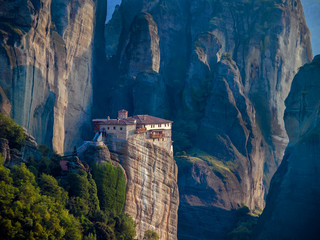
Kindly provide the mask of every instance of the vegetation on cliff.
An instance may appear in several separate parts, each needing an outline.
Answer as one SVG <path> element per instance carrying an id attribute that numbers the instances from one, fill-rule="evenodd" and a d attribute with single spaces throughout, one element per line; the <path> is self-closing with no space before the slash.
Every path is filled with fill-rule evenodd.
<path id="1" fill-rule="evenodd" d="M 44 192 L 36 182 L 35 177 L 27 168 L 24 164 L 15 167 L 11 170 L 5 168 L 1 161 L 0 168 L 0 213 L 0 229 L 1 236 L 5 239 L 47 239 L 50 237 L 53 239 L 81 239 L 82 233 L 80 223 L 72 214 L 69 214 L 63 203 L 60 199 L 61 195 L 54 196 L 53 191 L 64 192 L 54 181 L 50 186 L 54 188 L 50 195 L 45 194 L 49 192 L 44 188 Z"/>
<path id="2" fill-rule="evenodd" d="M 20 149 L 25 137 L 23 130 L 20 126 L 15 123 L 12 119 L 7 117 L 4 113 L 0 113 L 0 138 L 4 138 L 8 140 L 10 148 L 15 148 Z"/>
<path id="3" fill-rule="evenodd" d="M 112 164 L 107 162 L 103 165 L 95 164 L 93 166 L 93 176 L 97 184 L 98 191 L 98 195 L 100 202 L 101 209 L 106 212 L 116 214 L 120 214 L 123 210 L 124 205 L 125 201 L 125 195 L 126 185 L 124 175 L 122 169 L 118 167 L 113 167 Z"/>
<path id="4" fill-rule="evenodd" d="M 258 218 L 261 213 L 262 212 L 256 212 L 250 213 L 250 209 L 246 206 L 243 203 L 242 206 L 236 210 L 236 219 L 237 219 L 236 223 L 233 227 L 233 228 L 228 234 L 227 239 L 230 240 L 247 240 L 252 239 L 252 234 L 253 230 L 257 223 Z"/>
<path id="5" fill-rule="evenodd" d="M 42 156 L 40 161 L 30 156 L 26 164 L 17 165 L 10 169 L 6 169 L 1 156 L 0 173 L 0 234 L 5 239 L 84 239 L 89 240 L 98 239 L 120 239 L 129 240 L 134 239 L 136 233 L 135 228 L 136 224 L 129 215 L 122 213 L 124 205 L 126 184 L 123 172 L 119 167 L 115 167 L 108 163 L 104 165 L 93 165 L 93 176 L 88 172 L 81 170 L 73 170 L 64 175 L 59 168 L 60 157 L 50 152 L 47 147 L 40 145 L 38 149 Z M 22 128 L 15 124 L 9 117 L 0 114 L 1 137 L 8 138 L 10 146 L 22 146 L 24 137 Z"/>

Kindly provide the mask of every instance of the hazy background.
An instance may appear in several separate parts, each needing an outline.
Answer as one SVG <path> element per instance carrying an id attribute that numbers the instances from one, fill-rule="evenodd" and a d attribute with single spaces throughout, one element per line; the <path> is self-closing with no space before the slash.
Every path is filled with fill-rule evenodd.
<path id="1" fill-rule="evenodd" d="M 106 23 L 110 20 L 114 11 L 116 5 L 119 4 L 120 6 L 121 0 L 108 0 L 107 13 Z"/>
<path id="2" fill-rule="evenodd" d="M 313 56 L 314 55 L 320 54 L 320 0 L 301 0 L 303 5 L 307 24 L 311 32 L 311 36 L 312 36 L 311 40 L 313 52 Z M 107 17 L 106 22 L 108 22 L 111 18 L 114 11 L 116 5 L 121 3 L 121 0 L 108 0 Z"/>
<path id="3" fill-rule="evenodd" d="M 314 55 L 320 54 L 320 0 L 301 0 L 303 5 L 307 24 L 311 32 L 311 40 L 313 52 L 313 56 Z"/>

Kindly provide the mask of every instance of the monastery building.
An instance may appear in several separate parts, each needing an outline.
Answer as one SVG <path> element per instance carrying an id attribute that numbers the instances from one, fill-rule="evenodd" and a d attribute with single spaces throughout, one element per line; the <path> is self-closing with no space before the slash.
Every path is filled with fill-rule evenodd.
<path id="1" fill-rule="evenodd" d="M 95 134 L 94 141 L 101 141 L 105 142 L 106 140 L 111 138 L 121 140 L 125 140 L 127 141 L 131 138 L 141 139 L 152 142 L 157 145 L 165 146 L 169 146 L 172 148 L 171 134 L 171 130 L 173 121 L 167 120 L 152 116 L 148 115 L 136 115 L 128 118 L 128 111 L 124 110 L 119 110 L 117 119 L 110 119 L 110 116 L 106 119 L 93 119 Z"/>

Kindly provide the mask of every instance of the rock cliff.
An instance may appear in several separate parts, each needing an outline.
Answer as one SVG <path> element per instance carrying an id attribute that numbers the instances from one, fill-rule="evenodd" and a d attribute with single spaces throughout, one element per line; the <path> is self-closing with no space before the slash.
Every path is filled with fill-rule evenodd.
<path id="1" fill-rule="evenodd" d="M 10 112 L 17 123 L 23 126 L 35 137 L 38 142 L 51 146 L 56 152 L 61 153 L 82 141 L 80 128 L 90 119 L 90 112 L 92 93 L 91 64 L 94 21 L 95 6 L 93 0 L 69 1 L 60 0 L 46 1 L 41 0 L 29 1 L 14 0 L 16 1 L 1 1 L 0 6 L 0 63 L 1 109 L 5 108 L 5 112 Z"/>
<path id="2" fill-rule="evenodd" d="M 0 138 L 0 153 L 3 159 L 3 162 L 6 167 L 12 168 L 13 166 L 28 162 L 30 157 L 37 161 L 40 161 L 42 156 L 41 152 L 37 149 L 38 145 L 33 137 L 26 132 L 25 133 L 25 140 L 24 140 L 22 148 L 19 150 L 14 148 L 10 148 L 8 139 Z"/>
<path id="3" fill-rule="evenodd" d="M 172 240 L 177 239 L 177 227 L 179 199 L 179 195 L 177 183 L 177 177 L 178 169 L 170 150 L 158 144 L 153 144 L 144 140 L 144 135 L 136 135 L 126 141 L 114 138 L 108 140 L 107 144 L 111 153 L 111 158 L 119 159 L 121 165 L 125 171 L 127 180 L 126 199 L 125 207 L 124 211 L 132 216 L 137 223 L 137 237 L 143 240 L 144 232 L 148 230 L 155 231 L 159 236 L 161 240 Z"/>
<path id="4" fill-rule="evenodd" d="M 318 54 L 311 63 L 304 65 L 294 79 L 290 93 L 285 102 L 286 107 L 285 116 L 285 124 L 290 141 L 283 160 L 272 180 L 265 210 L 259 220 L 255 235 L 255 239 L 318 239 L 320 231 L 318 218 L 320 211 L 318 204 L 320 200 L 320 178 L 319 173 L 320 169 L 319 156 L 320 137 L 319 133 L 319 112 L 320 100 L 318 90 L 320 86 L 320 57 Z"/>
<path id="5" fill-rule="evenodd" d="M 115 115 L 118 110 L 124 108 L 131 114 L 148 114 L 175 120 L 173 136 L 177 152 L 181 153 L 179 158 L 180 176 L 180 236 L 185 239 L 188 231 L 188 238 L 223 239 L 234 219 L 233 209 L 244 203 L 252 209 L 264 208 L 264 196 L 269 186 L 270 179 L 280 163 L 288 140 L 283 121 L 284 100 L 287 96 L 298 67 L 311 60 L 310 34 L 305 22 L 300 0 L 240 1 L 202 0 L 124 0 L 107 25 L 105 25 L 107 1 L 81 0 L 77 1 L 55 0 L 6 1 L 0 1 L 0 110 L 8 113 L 34 136 L 39 143 L 44 143 L 61 153 L 80 142 L 85 136 L 92 109 L 94 117 L 104 118 L 108 115 Z M 147 145 L 142 141 L 130 142 L 115 151 L 128 176 L 128 199 L 126 209 L 139 222 L 138 229 L 140 238 L 146 229 L 156 230 L 162 239 L 175 239 L 176 235 L 178 193 L 175 178 L 177 170 L 171 154 L 156 147 Z M 193 229 L 194 223 L 201 223 L 201 228 Z M 213 227 L 213 223 L 220 224 L 218 229 Z"/>
<path id="6" fill-rule="evenodd" d="M 251 209 L 260 208 L 261 210 L 264 206 L 263 195 L 264 195 L 263 176 L 263 161 L 261 161 L 265 156 L 264 141 L 255 119 L 256 114 L 253 105 L 246 95 L 239 70 L 235 62 L 230 59 L 224 58 L 215 66 L 214 81 L 212 85 L 212 89 L 199 130 L 199 138 L 198 142 L 203 146 L 202 149 L 212 154 L 219 161 L 226 164 L 228 171 L 224 172 L 216 171 L 216 175 L 220 176 L 220 183 L 227 182 L 219 191 L 218 184 L 214 187 L 216 192 L 220 191 L 219 196 L 223 188 L 228 198 L 223 198 L 224 202 L 221 206 L 217 200 L 216 206 L 228 209 L 237 208 L 241 202 L 245 202 Z"/>
<path id="7" fill-rule="evenodd" d="M 224 1 L 214 0 L 184 1 L 180 0 L 152 1 L 137 0 L 123 2 L 113 15 L 122 21 L 118 26 L 112 18 L 105 29 L 121 28 L 112 32 L 117 40 L 106 42 L 106 69 L 113 69 L 114 73 L 107 77 L 105 72 L 96 78 L 100 88 L 112 87 L 115 91 L 104 96 L 103 101 L 108 101 L 105 112 L 115 114 L 119 108 L 127 108 L 129 112 L 138 114 L 146 112 L 162 117 L 170 116 L 175 122 L 173 137 L 177 152 L 187 151 L 190 156 L 183 156 L 178 162 L 179 167 L 184 167 L 182 159 L 190 163 L 184 171 L 180 172 L 179 179 L 180 194 L 179 227 L 180 237 L 187 239 L 185 232 L 192 228 L 195 222 L 202 222 L 202 227 L 188 233 L 190 239 L 200 236 L 204 239 L 216 237 L 220 239 L 225 237 L 226 231 L 216 231 L 209 222 L 202 219 L 218 218 L 220 213 L 232 222 L 233 217 L 232 209 L 237 208 L 243 202 L 252 209 L 263 208 L 265 194 L 268 190 L 270 179 L 281 162 L 288 140 L 283 121 L 284 101 L 288 94 L 293 77 L 300 66 L 311 60 L 312 54 L 310 42 L 310 34 L 305 22 L 301 1 Z M 142 62 L 152 70 L 153 66 L 149 53 L 157 53 L 160 48 L 160 70 L 150 73 L 145 69 L 141 69 L 132 76 L 131 68 L 122 68 L 124 61 L 128 67 Z M 135 48 L 129 47 L 134 35 L 141 39 L 159 39 L 159 44 L 146 44 L 147 55 L 139 55 L 140 44 Z M 153 21 L 144 21 L 150 27 L 136 26 L 138 16 L 152 17 Z M 214 197 L 207 198 L 200 193 L 209 189 Z M 140 76 L 144 76 L 144 82 L 148 85 L 135 85 L 141 82 Z M 228 223 L 221 223 L 222 229 L 228 229 Z M 136 56 L 131 59 L 123 56 Z M 149 31 L 157 28 L 157 32 Z"/>
<path id="8" fill-rule="evenodd" d="M 78 1 L 54 0 L 46 1 L 42 0 L 28 1 L 0 1 L 0 110 L 11 115 L 15 121 L 27 129 L 39 143 L 46 144 L 59 153 L 67 152 L 86 139 L 91 118 L 91 108 L 98 109 L 92 103 L 94 69 L 105 69 L 104 61 L 99 62 L 99 53 L 106 54 L 103 50 L 104 42 L 99 37 L 104 38 L 104 25 L 107 1 L 82 0 Z M 178 207 L 177 168 L 171 153 L 152 145 L 147 145 L 138 141 L 128 144 L 119 157 L 113 152 L 110 157 L 108 149 L 99 149 L 92 147 L 86 149 L 86 160 L 104 159 L 108 161 L 112 158 L 114 164 L 118 165 L 119 158 L 128 176 L 126 212 L 130 213 L 138 223 L 139 238 L 143 237 L 144 231 L 150 229 L 156 231 L 162 239 L 176 239 L 177 231 L 177 211 Z M 145 110 L 154 105 L 154 111 L 163 108 L 163 97 L 164 86 L 160 80 L 159 72 L 160 64 L 160 55 L 158 29 L 151 15 L 147 13 L 143 13 L 136 17 L 130 29 L 128 44 L 121 54 L 121 79 L 132 86 L 136 94 L 134 101 L 135 108 Z M 148 100 L 143 102 L 138 98 L 142 89 L 150 89 Z M 105 96 L 105 92 L 112 92 L 112 85 L 100 92 L 95 88 L 95 94 L 101 99 Z M 11 162 L 13 155 L 6 150 L 5 142 L 0 143 Z M 120 97 L 118 89 L 112 97 Z M 157 95 L 151 94 L 154 90 L 159 91 Z M 101 111 L 106 111 L 103 106 Z"/>

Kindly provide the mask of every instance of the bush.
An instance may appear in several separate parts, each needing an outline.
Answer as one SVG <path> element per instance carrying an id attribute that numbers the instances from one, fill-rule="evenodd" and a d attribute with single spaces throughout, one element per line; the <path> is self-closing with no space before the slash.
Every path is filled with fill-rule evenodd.
<path id="1" fill-rule="evenodd" d="M 67 203 L 68 199 L 68 195 L 66 191 L 63 188 L 59 186 L 57 180 L 53 177 L 49 175 L 43 173 L 40 178 L 39 180 L 39 184 L 41 191 L 42 194 L 45 195 L 49 196 L 53 198 L 57 201 L 64 205 Z"/>
<path id="2" fill-rule="evenodd" d="M 130 215 L 126 214 L 120 214 L 120 216 L 116 218 L 116 223 L 115 228 L 117 239 L 132 240 L 133 240 L 136 235 L 136 224 L 133 220 Z"/>
<path id="3" fill-rule="evenodd" d="M 104 223 L 100 222 L 98 222 L 95 224 L 95 228 L 97 240 L 113 240 L 115 237 L 113 229 L 109 226 Z"/>
<path id="4" fill-rule="evenodd" d="M 36 183 L 34 175 L 27 169 L 25 165 L 15 166 L 11 171 L 0 164 L 0 232 L 2 239 L 81 239 L 82 237 L 80 224 L 74 216 L 70 215 L 63 205 L 50 196 L 42 195 L 39 188 Z"/>
<path id="5" fill-rule="evenodd" d="M 101 210 L 108 214 L 112 213 L 116 215 L 121 214 L 124 207 L 125 199 L 125 194 L 126 186 L 124 174 L 120 167 L 114 167 L 111 163 L 107 162 L 102 165 L 94 164 L 92 168 L 93 177 L 97 185 L 98 192 L 98 196 Z"/>
<path id="6" fill-rule="evenodd" d="M 240 207 L 236 210 L 237 222 L 232 230 L 228 234 L 228 240 L 247 240 L 251 239 L 252 232 L 257 222 L 257 217 L 250 215 L 250 210 L 243 202 Z"/>
<path id="7" fill-rule="evenodd" d="M 66 176 L 62 177 L 59 163 L 60 157 L 51 153 L 48 147 L 40 144 L 39 149 L 43 155 L 41 161 L 36 161 L 30 156 L 28 160 L 29 170 L 25 164 L 14 166 L 11 171 L 4 167 L 2 157 L 0 153 L 0 236 L 4 239 L 82 239 L 86 240 L 107 239 L 113 239 L 133 240 L 136 234 L 135 230 L 136 224 L 128 214 L 122 214 L 125 201 L 125 194 L 126 186 L 123 170 L 119 167 L 114 167 L 109 163 L 93 167 L 99 190 L 99 195 L 104 211 L 100 210 L 97 185 L 91 174 L 84 171 L 71 172 Z M 11 129 L 21 129 L 10 119 L 1 115 L 1 126 L 6 126 L 0 129 L 2 137 L 6 137 L 13 146 L 19 142 L 20 135 Z M 64 188 L 60 187 L 57 180 L 54 176 L 59 177 L 59 182 Z"/>
<path id="8" fill-rule="evenodd" d="M 9 142 L 9 146 L 11 149 L 15 148 L 17 149 L 21 149 L 21 145 L 22 146 L 25 139 L 25 135 L 23 129 L 23 128 L 18 125 L 9 117 L 2 113 L 0 113 L 0 138 L 4 138 L 8 140 Z"/>
<path id="9" fill-rule="evenodd" d="M 100 210 L 98 197 L 97 194 L 97 186 L 90 173 L 87 173 L 81 170 L 77 172 L 73 172 L 69 173 L 65 179 L 63 179 L 62 183 L 66 190 L 68 191 L 71 198 L 68 205 L 73 214 L 79 216 L 83 215 L 87 215 L 92 218 L 96 211 Z"/>
<path id="10" fill-rule="evenodd" d="M 148 231 L 145 231 L 143 240 L 159 240 L 159 237 L 157 233 L 150 230 L 146 230 Z"/>

